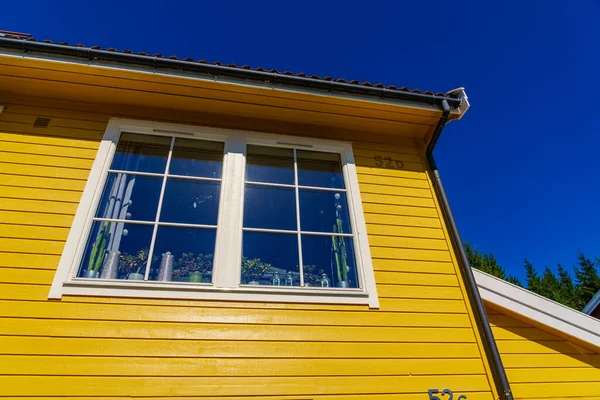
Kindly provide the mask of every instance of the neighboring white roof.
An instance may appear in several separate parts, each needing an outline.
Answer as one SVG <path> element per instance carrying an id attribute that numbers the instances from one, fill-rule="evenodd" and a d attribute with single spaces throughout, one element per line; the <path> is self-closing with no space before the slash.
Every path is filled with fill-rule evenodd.
<path id="1" fill-rule="evenodd" d="M 600 347 L 600 320 L 545 298 L 518 286 L 512 284 L 483 272 L 473 269 L 474 274 L 482 299 L 488 302 L 509 310 L 539 323 L 550 327 L 595 346 Z"/>
<path id="2" fill-rule="evenodd" d="M 595 310 L 600 303 L 600 289 L 583 309 L 582 312 L 589 315 L 590 314 Z"/>

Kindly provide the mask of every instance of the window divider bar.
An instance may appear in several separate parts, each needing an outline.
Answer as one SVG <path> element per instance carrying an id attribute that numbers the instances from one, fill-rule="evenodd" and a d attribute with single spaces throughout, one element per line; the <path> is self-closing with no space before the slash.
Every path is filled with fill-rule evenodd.
<path id="1" fill-rule="evenodd" d="M 169 178 L 184 179 L 190 180 L 205 181 L 216 182 L 220 182 L 223 180 L 220 178 L 215 178 L 205 177 L 193 176 L 179 175 L 171 174 L 167 174 L 165 175 Z"/>
<path id="2" fill-rule="evenodd" d="M 110 169 L 109 168 L 108 173 L 118 173 L 134 175 L 143 176 L 159 177 L 163 177 L 166 175 L 163 173 L 154 173 L 138 171 L 132 171 L 120 170 Z"/>
<path id="3" fill-rule="evenodd" d="M 156 238 L 157 234 L 158 226 L 158 222 L 160 217 L 168 175 L 167 174 L 170 165 L 175 139 L 175 137 L 172 137 L 164 174 L 158 204 L 154 227 L 148 255 L 147 265 L 144 277 L 144 281 L 148 281 L 149 276 Z"/>
<path id="4" fill-rule="evenodd" d="M 300 214 L 298 179 L 297 156 L 297 151 L 295 146 L 293 150 L 294 162 L 294 186 L 296 202 L 296 210 L 297 228 L 298 254 L 299 268 L 299 272 L 300 286 L 304 287 L 303 267 L 302 246 Z"/>
<path id="5" fill-rule="evenodd" d="M 296 187 L 295 185 L 291 184 L 285 184 L 273 183 L 263 182 L 249 181 L 245 181 L 245 184 L 263 186 L 273 187 L 292 188 L 292 189 Z"/>
<path id="6" fill-rule="evenodd" d="M 95 222 L 108 222 L 123 223 L 132 224 L 149 225 L 153 225 L 156 223 L 153 221 L 131 220 L 108 218 L 94 217 L 93 220 Z"/>
<path id="7" fill-rule="evenodd" d="M 324 232 L 304 231 L 300 231 L 300 233 L 305 235 L 324 236 L 347 237 L 354 237 L 354 233 L 338 233 Z"/>
<path id="8" fill-rule="evenodd" d="M 298 188 L 301 189 L 314 190 L 321 191 L 340 192 L 345 192 L 348 191 L 344 188 L 332 188 L 322 187 L 306 186 L 298 185 Z"/>
<path id="9" fill-rule="evenodd" d="M 244 226 L 243 231 L 256 232 L 274 233 L 289 234 L 298 234 L 299 232 L 300 231 L 294 230 L 285 230 L 279 229 L 261 228 L 257 228 L 245 227 Z"/>

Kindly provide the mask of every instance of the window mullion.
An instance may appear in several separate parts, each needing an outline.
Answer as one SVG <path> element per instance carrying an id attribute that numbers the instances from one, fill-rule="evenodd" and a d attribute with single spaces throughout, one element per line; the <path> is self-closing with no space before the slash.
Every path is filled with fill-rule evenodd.
<path id="1" fill-rule="evenodd" d="M 301 232 L 300 217 L 299 194 L 299 182 L 298 178 L 297 157 L 297 152 L 295 147 L 293 151 L 294 157 L 294 180 L 296 203 L 296 211 L 297 227 L 298 235 L 297 233 L 298 242 L 298 246 L 300 285 L 302 287 L 304 286 L 303 267 L 302 249 Z"/>
<path id="2" fill-rule="evenodd" d="M 217 229 L 213 276 L 213 283 L 216 287 L 227 288 L 239 287 L 242 252 L 242 236 L 245 160 L 246 145 L 244 140 L 235 137 L 226 140 L 222 182 Z"/>
<path id="3" fill-rule="evenodd" d="M 167 177 L 172 156 L 173 149 L 174 145 L 175 137 L 172 137 L 169 151 L 162 183 L 154 225 L 150 248 L 149 248 L 147 264 L 144 279 L 146 282 L 149 278 L 149 275 L 151 266 L 151 262 L 153 255 L 154 247 L 156 239 L 158 226 L 158 222 L 160 217 L 164 195 L 165 189 L 166 189 Z"/>

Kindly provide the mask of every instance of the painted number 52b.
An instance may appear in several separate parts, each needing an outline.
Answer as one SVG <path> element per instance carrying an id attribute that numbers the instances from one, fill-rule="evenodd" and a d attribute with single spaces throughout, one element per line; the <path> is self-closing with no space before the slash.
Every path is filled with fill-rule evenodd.
<path id="1" fill-rule="evenodd" d="M 394 160 L 390 157 L 374 156 L 375 164 L 378 167 L 382 167 L 396 169 L 401 169 L 404 167 L 403 162 L 398 160 Z"/>
<path id="2" fill-rule="evenodd" d="M 441 391 L 441 392 L 437 389 L 429 389 L 428 392 L 429 396 L 429 400 L 453 400 L 454 395 L 452 391 L 452 390 L 446 388 Z M 461 394 L 455 399 L 458 400 L 462 400 L 467 399 L 467 395 Z M 435 395 L 439 394 L 443 397 L 441 397 Z M 447 398 L 445 397 L 448 396 Z"/>

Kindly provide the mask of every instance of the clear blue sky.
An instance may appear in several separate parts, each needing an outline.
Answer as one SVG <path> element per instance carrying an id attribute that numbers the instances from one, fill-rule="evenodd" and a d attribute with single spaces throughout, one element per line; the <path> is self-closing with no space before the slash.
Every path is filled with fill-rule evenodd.
<path id="1" fill-rule="evenodd" d="M 0 16 L 0 29 L 30 32 L 37 38 L 202 59 L 370 81 L 442 92 L 464 85 L 473 107 L 463 119 L 447 126 L 435 152 L 462 236 L 482 250 L 493 252 L 504 267 L 522 277 L 523 258 L 528 257 L 538 269 L 560 263 L 570 267 L 576 260 L 577 248 L 591 256 L 600 255 L 598 200 L 600 196 L 600 168 L 595 164 L 599 148 L 600 40 L 600 4 L 596 1 L 520 1 L 490 2 L 472 1 L 382 2 L 188 1 L 107 1 L 97 2 L 33 0 L 25 2 L 7 1 Z"/>

